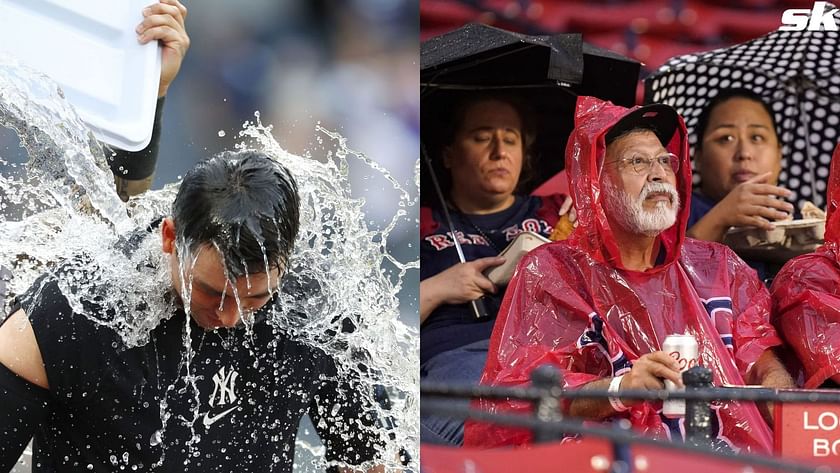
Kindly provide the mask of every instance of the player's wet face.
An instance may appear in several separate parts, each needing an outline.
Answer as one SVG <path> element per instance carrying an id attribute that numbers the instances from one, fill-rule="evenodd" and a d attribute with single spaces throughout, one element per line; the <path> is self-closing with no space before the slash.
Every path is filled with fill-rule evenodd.
<path id="1" fill-rule="evenodd" d="M 204 329 L 213 329 L 224 327 L 233 327 L 268 303 L 277 287 L 279 272 L 275 267 L 268 274 L 264 271 L 239 277 L 234 281 L 226 280 L 222 257 L 213 246 L 202 246 L 194 257 L 194 263 L 191 268 L 187 268 L 185 280 L 189 286 L 190 312 L 196 323 Z"/>
<path id="2" fill-rule="evenodd" d="M 196 323 L 203 328 L 211 330 L 223 327 L 233 327 L 241 323 L 244 318 L 257 311 L 269 302 L 279 286 L 280 271 L 276 267 L 267 272 L 257 272 L 229 280 L 225 277 L 225 269 L 223 257 L 215 247 L 209 244 L 200 246 L 190 255 L 179 255 L 175 247 L 174 225 L 167 218 L 162 225 L 163 252 L 170 255 L 170 268 L 174 289 L 183 303 L 189 300 L 190 314 Z"/>

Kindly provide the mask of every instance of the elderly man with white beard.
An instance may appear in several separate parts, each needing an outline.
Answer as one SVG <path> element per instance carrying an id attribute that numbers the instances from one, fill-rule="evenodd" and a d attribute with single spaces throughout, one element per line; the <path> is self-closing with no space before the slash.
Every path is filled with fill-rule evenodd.
<path id="1" fill-rule="evenodd" d="M 656 104 L 629 110 L 591 97 L 578 98 L 575 128 L 567 145 L 566 166 L 579 224 L 568 240 L 542 246 L 524 257 L 508 287 L 491 340 L 482 384 L 509 386 L 528 385 L 532 370 L 547 363 L 562 371 L 564 388 L 609 390 L 616 394 L 612 399 L 576 399 L 562 404 L 563 414 L 597 421 L 626 417 L 638 431 L 660 438 L 682 438 L 682 419 L 663 416 L 662 403 L 621 398 L 621 390 L 662 389 L 666 379 L 682 385 L 678 363 L 661 349 L 668 334 L 692 334 L 699 346 L 699 364 L 712 370 L 715 385 L 759 384 L 776 387 L 793 387 L 793 381 L 773 351 L 782 343 L 770 322 L 770 297 L 753 270 L 724 245 L 685 238 L 691 186 L 685 124 L 671 107 Z M 714 441 L 721 449 L 771 452 L 773 434 L 754 403 L 723 402 L 713 406 Z M 467 424 L 465 446 L 521 445 L 532 441 L 528 431 L 484 424 Z M 528 403 L 481 400 L 482 407 L 495 412 L 529 411 Z"/>

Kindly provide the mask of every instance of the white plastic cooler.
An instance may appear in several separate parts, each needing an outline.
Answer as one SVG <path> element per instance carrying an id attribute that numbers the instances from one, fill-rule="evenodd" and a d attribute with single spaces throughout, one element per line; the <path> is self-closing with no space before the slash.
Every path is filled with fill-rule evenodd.
<path id="1" fill-rule="evenodd" d="M 160 74 L 160 54 L 156 41 L 143 46 L 138 43 L 135 28 L 142 20 L 142 9 L 155 0 L 0 0 L 0 51 L 11 53 L 24 63 L 47 74 L 60 85 L 66 97 L 99 140 L 125 150 L 138 151 L 150 142 Z"/>

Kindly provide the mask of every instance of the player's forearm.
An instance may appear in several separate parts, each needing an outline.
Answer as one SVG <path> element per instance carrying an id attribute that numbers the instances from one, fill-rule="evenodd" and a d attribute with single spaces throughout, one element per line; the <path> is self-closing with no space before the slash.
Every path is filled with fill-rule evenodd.
<path id="1" fill-rule="evenodd" d="M 115 183 L 118 194 L 122 200 L 127 201 L 130 197 L 141 194 L 151 188 L 158 158 L 162 128 L 162 111 L 165 99 L 159 97 L 156 107 L 152 130 L 152 135 L 149 143 L 143 150 L 132 152 L 114 148 L 110 150 L 110 155 L 108 159 L 109 165 L 115 177 Z"/>

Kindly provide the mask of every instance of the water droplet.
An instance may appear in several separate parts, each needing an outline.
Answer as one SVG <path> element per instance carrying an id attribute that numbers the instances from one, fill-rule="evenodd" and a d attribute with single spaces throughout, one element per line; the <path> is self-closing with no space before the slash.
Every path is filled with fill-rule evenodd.
<path id="1" fill-rule="evenodd" d="M 218 132 L 218 136 L 221 137 L 225 137 L 226 134 L 224 130 L 219 130 Z"/>

